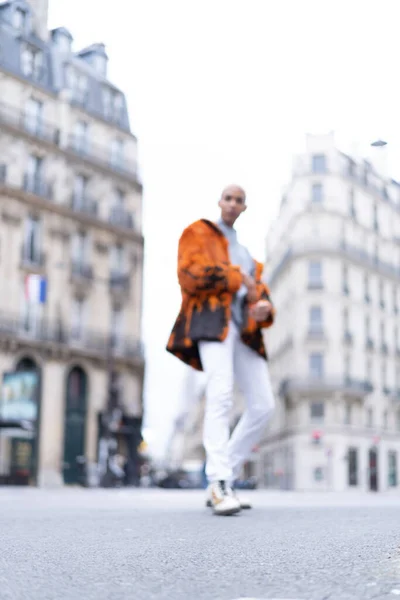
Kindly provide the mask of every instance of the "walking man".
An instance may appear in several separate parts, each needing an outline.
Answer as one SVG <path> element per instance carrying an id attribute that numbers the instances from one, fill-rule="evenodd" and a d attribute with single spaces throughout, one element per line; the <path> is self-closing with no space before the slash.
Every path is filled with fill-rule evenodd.
<path id="1" fill-rule="evenodd" d="M 167 350 L 194 368 L 205 372 L 207 381 L 203 440 L 206 453 L 206 475 L 209 483 L 207 504 L 219 515 L 232 515 L 244 508 L 232 487 L 242 466 L 259 440 L 274 408 L 274 400 L 266 361 L 267 357 L 261 329 L 272 325 L 275 313 L 266 284 L 261 279 L 264 266 L 253 259 L 247 249 L 238 242 L 234 225 L 237 219 L 247 209 L 245 191 L 233 184 L 223 191 L 219 204 L 221 215 L 217 223 L 202 219 L 188 226 L 181 235 L 178 253 L 178 277 L 182 293 L 182 304 L 167 345 Z M 229 422 L 235 379 L 246 400 L 246 409 L 230 438 Z"/>

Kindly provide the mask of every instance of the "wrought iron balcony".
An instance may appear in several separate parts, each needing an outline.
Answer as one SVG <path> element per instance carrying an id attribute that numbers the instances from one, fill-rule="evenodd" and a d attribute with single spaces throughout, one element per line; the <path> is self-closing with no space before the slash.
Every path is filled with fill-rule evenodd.
<path id="1" fill-rule="evenodd" d="M 77 194 L 73 194 L 71 198 L 71 207 L 74 211 L 93 216 L 97 216 L 98 212 L 98 205 L 96 201 L 92 199 L 85 195 L 84 196 Z"/>
<path id="2" fill-rule="evenodd" d="M 294 242 L 285 252 L 280 261 L 272 272 L 268 282 L 272 284 L 279 275 L 294 258 L 301 257 L 314 253 L 344 257 L 366 268 L 377 271 L 382 274 L 396 279 L 400 279 L 400 266 L 384 261 L 362 249 L 342 241 L 334 240 L 311 240 L 305 239 L 301 242 Z M 308 286 L 309 289 L 322 289 L 322 282 L 314 281 L 309 281 Z"/>
<path id="3" fill-rule="evenodd" d="M 72 134 L 69 139 L 68 150 L 76 155 L 101 167 L 109 169 L 131 179 L 137 181 L 138 177 L 136 163 L 131 162 L 126 159 L 117 160 L 112 158 L 111 151 L 107 148 L 101 147 L 88 140 Z"/>
<path id="4" fill-rule="evenodd" d="M 285 397 L 289 397 L 296 395 L 314 394 L 318 395 L 322 393 L 333 393 L 337 391 L 341 391 L 347 395 L 353 396 L 357 398 L 363 398 L 374 390 L 370 381 L 358 380 L 347 377 L 330 377 L 322 376 L 318 378 L 309 376 L 310 377 L 298 377 L 288 378 L 282 381 L 280 388 L 280 394 Z"/>
<path id="5" fill-rule="evenodd" d="M 37 174 L 33 175 L 26 173 L 23 180 L 23 188 L 26 192 L 48 199 L 52 199 L 52 189 L 50 185 L 44 180 L 42 176 Z"/>
<path id="6" fill-rule="evenodd" d="M 325 339 L 325 335 L 324 331 L 322 327 L 310 327 L 307 334 L 307 338 L 310 340 L 321 340 Z"/>
<path id="7" fill-rule="evenodd" d="M 129 290 L 130 286 L 130 281 L 129 274 L 117 272 L 118 271 L 112 271 L 110 275 L 109 285 L 111 290 L 115 292 L 125 292 Z"/>
<path id="8" fill-rule="evenodd" d="M 48 345 L 49 349 L 57 345 L 68 348 L 72 353 L 79 352 L 86 353 L 107 360 L 111 353 L 119 358 L 132 359 L 143 361 L 144 355 L 144 347 L 140 340 L 120 335 L 117 346 L 113 340 L 112 336 L 91 330 L 86 327 L 74 328 L 64 326 L 59 322 L 43 319 L 39 319 L 31 323 L 19 315 L 0 312 L 0 341 L 15 340 L 25 347 L 41 344 Z"/>
<path id="9" fill-rule="evenodd" d="M 32 115 L 26 112 L 20 110 L 15 107 L 2 102 L 0 104 L 0 123 L 42 140 L 55 144 L 57 144 L 59 140 L 59 129 L 54 126 L 42 118 L 36 118 Z"/>
<path id="10" fill-rule="evenodd" d="M 72 261 L 71 266 L 71 274 L 74 279 L 85 280 L 89 282 L 93 281 L 93 269 L 91 265 L 83 261 L 75 260 L 77 261 Z"/>
<path id="11" fill-rule="evenodd" d="M 124 209 L 118 206 L 111 207 L 109 218 L 109 222 L 114 225 L 121 227 L 124 227 L 128 229 L 134 229 L 134 222 L 132 214 Z"/>

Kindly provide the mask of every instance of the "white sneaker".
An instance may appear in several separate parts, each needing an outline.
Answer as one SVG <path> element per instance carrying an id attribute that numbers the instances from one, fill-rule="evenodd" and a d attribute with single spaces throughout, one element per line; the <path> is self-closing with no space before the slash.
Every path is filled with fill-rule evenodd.
<path id="1" fill-rule="evenodd" d="M 251 509 L 252 505 L 249 500 L 245 497 L 239 496 L 233 488 L 231 488 L 230 487 L 231 493 L 238 501 L 240 505 L 241 509 L 246 510 Z M 212 505 L 211 494 L 211 485 L 209 485 L 207 489 L 207 494 L 206 507 L 208 508 L 212 508 L 213 504 Z"/>
<path id="2" fill-rule="evenodd" d="M 235 514 L 241 511 L 241 506 L 232 489 L 225 480 L 212 483 L 209 487 L 210 495 L 209 502 L 211 503 L 207 505 L 212 507 L 214 514 L 226 516 Z"/>

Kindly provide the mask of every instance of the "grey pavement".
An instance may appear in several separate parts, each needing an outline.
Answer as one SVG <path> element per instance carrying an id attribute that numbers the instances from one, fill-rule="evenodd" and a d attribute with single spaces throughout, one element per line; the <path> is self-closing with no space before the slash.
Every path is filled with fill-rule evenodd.
<path id="1" fill-rule="evenodd" d="M 255 508 L 234 517 L 216 517 L 204 508 L 203 492 L 150 490 L 93 490 L 75 489 L 51 490 L 0 488 L 0 600 L 235 600 L 241 598 L 307 600 L 343 600 L 394 599 L 400 595 L 400 495 L 322 494 L 302 494 L 271 492 L 250 492 Z"/>

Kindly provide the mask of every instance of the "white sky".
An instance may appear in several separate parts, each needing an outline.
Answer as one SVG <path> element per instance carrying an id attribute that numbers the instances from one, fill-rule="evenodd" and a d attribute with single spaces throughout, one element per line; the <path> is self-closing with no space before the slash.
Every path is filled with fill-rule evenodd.
<path id="1" fill-rule="evenodd" d="M 109 76 L 127 94 L 133 131 L 137 134 L 144 186 L 145 282 L 144 305 L 144 337 L 147 348 L 146 423 L 156 430 L 159 445 L 164 441 L 178 402 L 182 370 L 178 361 L 164 352 L 166 341 L 179 307 L 179 292 L 176 282 L 176 252 L 179 233 L 190 221 L 203 217 L 216 218 L 219 191 L 228 183 L 237 182 L 247 189 L 249 208 L 238 228 L 241 239 L 259 260 L 263 260 L 265 234 L 277 211 L 281 190 L 288 178 L 292 154 L 301 148 L 305 134 L 334 130 L 343 144 L 356 140 L 366 141 L 381 137 L 390 143 L 393 167 L 400 154 L 398 127 L 400 96 L 398 81 L 398 0 L 138 0 L 115 0 L 103 3 L 96 0 L 50 0 L 50 28 L 65 25 L 75 37 L 75 50 L 94 42 L 105 42 L 110 57 Z"/>

